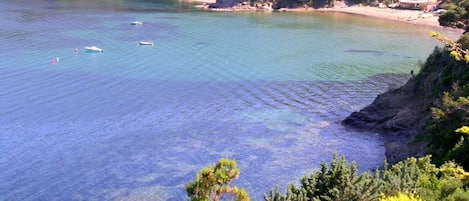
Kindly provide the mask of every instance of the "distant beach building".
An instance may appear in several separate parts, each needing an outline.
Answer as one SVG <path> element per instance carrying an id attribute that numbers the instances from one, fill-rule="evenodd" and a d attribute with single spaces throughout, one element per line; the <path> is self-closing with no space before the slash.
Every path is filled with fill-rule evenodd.
<path id="1" fill-rule="evenodd" d="M 437 4 L 437 0 L 400 0 L 399 3 L 399 7 L 405 9 L 413 9 L 418 10 L 431 11 L 435 8 Z"/>

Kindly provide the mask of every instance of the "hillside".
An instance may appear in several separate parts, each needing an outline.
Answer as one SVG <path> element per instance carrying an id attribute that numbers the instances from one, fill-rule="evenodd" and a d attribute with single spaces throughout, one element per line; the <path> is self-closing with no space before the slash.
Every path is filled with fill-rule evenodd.
<path id="1" fill-rule="evenodd" d="M 451 108 L 446 105 L 445 98 L 455 100 L 460 97 L 464 97 L 469 95 L 468 83 L 469 79 L 469 71 L 468 64 L 464 61 L 457 61 L 450 56 L 449 52 L 437 47 L 421 67 L 420 72 L 410 78 L 404 86 L 380 95 L 368 106 L 344 119 L 341 123 L 346 127 L 380 133 L 385 140 L 386 156 L 391 164 L 405 159 L 410 156 L 422 156 L 428 153 L 435 155 L 437 161 L 447 157 L 447 153 L 453 148 L 460 137 L 454 134 L 454 130 L 466 124 L 467 111 L 465 103 Z M 466 50 L 468 48 L 467 35 L 463 35 L 459 41 Z M 443 119 L 436 119 L 434 111 L 443 111 Z M 444 96 L 447 91 L 449 96 Z"/>

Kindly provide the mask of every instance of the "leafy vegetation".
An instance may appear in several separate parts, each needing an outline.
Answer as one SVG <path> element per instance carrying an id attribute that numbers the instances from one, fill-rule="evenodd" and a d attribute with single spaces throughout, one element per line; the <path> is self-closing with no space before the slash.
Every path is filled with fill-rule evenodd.
<path id="1" fill-rule="evenodd" d="M 286 194 L 281 194 L 278 188 L 270 192 L 269 196 L 265 196 L 265 201 L 316 200 L 334 200 L 338 201 L 369 200 L 376 200 L 379 196 L 380 190 L 382 185 L 377 174 L 372 175 L 368 172 L 358 175 L 357 167 L 355 163 L 348 165 L 344 157 L 339 158 L 335 155 L 329 168 L 326 163 L 322 163 L 320 170 L 308 176 L 303 177 L 300 181 L 301 186 L 297 187 L 294 183 L 289 185 Z"/>
<path id="2" fill-rule="evenodd" d="M 270 194 L 265 196 L 265 201 L 298 201 L 303 200 L 326 201 L 365 201 L 369 200 L 390 201 L 418 201 L 423 200 L 432 201 L 469 200 L 469 194 L 466 190 L 468 183 L 469 174 L 453 162 L 446 163 L 439 168 L 432 164 L 429 156 L 421 158 L 411 158 L 393 165 L 390 169 L 385 162 L 382 170 L 375 170 L 374 174 L 367 172 L 358 175 L 356 171 L 356 164 L 348 164 L 343 156 L 339 159 L 335 156 L 332 161 L 330 169 L 324 162 L 321 166 L 321 170 L 314 172 L 309 176 L 303 177 L 300 181 L 301 186 L 297 187 L 293 184 L 289 185 L 285 194 L 282 194 L 278 188 L 271 190 Z"/>
<path id="3" fill-rule="evenodd" d="M 430 34 L 431 34 L 431 36 L 444 43 L 445 45 L 446 50 L 450 52 L 450 56 L 457 61 L 461 61 L 463 60 L 467 63 L 469 63 L 469 50 L 466 49 L 468 48 L 464 48 L 462 43 L 464 42 L 464 44 L 466 47 L 469 41 L 468 37 L 466 36 L 460 39 L 459 42 L 454 42 L 450 39 L 444 36 L 443 36 L 436 32 L 432 31 Z"/>
<path id="4" fill-rule="evenodd" d="M 454 160 L 461 164 L 468 169 L 469 166 L 469 159 L 465 155 L 469 149 L 469 144 L 467 138 L 467 134 L 464 134 L 465 127 L 459 127 L 462 125 L 469 125 L 469 120 L 467 117 L 469 110 L 469 99 L 465 97 L 460 97 L 455 99 L 448 92 L 444 93 L 442 106 L 438 108 L 434 107 L 433 112 L 434 120 L 427 126 L 428 138 L 430 141 L 429 148 L 429 153 L 435 155 L 438 165 L 449 160 Z"/>
<path id="5" fill-rule="evenodd" d="M 271 2 L 275 2 L 275 7 L 276 9 L 281 8 L 294 8 L 303 7 L 305 6 L 317 8 L 324 7 L 331 7 L 335 5 L 336 0 L 277 0 Z"/>
<path id="6" fill-rule="evenodd" d="M 336 154 L 329 165 L 322 162 L 320 170 L 314 172 L 308 176 L 304 176 L 300 181 L 300 187 L 293 184 L 288 185 L 286 193 L 282 194 L 278 187 L 263 196 L 267 201 L 383 201 L 469 201 L 469 193 L 467 189 L 469 185 L 469 172 L 465 172 L 462 167 L 453 162 L 447 162 L 438 168 L 431 162 L 431 156 L 419 158 L 409 158 L 389 167 L 385 161 L 381 170 L 376 170 L 372 173 L 366 172 L 359 174 L 355 162 L 348 163 L 343 155 L 340 159 Z M 190 182 L 186 188 L 190 201 L 215 201 L 226 200 L 249 201 L 249 195 L 244 189 L 240 190 L 236 187 L 229 187 L 230 182 L 239 176 L 239 171 L 236 167 L 236 161 L 223 158 L 215 165 L 211 165 L 202 169 L 197 175 L 196 181 Z M 466 128 L 463 128 L 464 133 Z"/>
<path id="7" fill-rule="evenodd" d="M 448 161 L 453 160 L 461 165 L 465 168 L 469 168 L 469 159 L 463 154 L 469 151 L 469 143 L 467 139 L 467 135 L 460 132 L 464 130 L 462 126 L 469 125 L 469 121 L 468 117 L 469 113 L 469 70 L 468 66 L 469 58 L 469 52 L 467 49 L 469 46 L 469 35 L 464 35 L 456 42 L 451 41 L 445 37 L 433 32 L 432 36 L 445 43 L 446 49 L 435 52 L 429 57 L 423 67 L 419 76 L 426 77 L 424 82 L 433 82 L 433 93 L 429 96 L 429 100 L 433 103 L 431 108 L 432 118 L 424 128 L 421 134 L 428 143 L 428 153 L 433 155 L 436 164 L 440 165 Z M 427 77 L 433 77 L 432 81 Z"/>
<path id="8" fill-rule="evenodd" d="M 447 9 L 447 11 L 441 14 L 439 18 L 439 21 L 440 25 L 445 26 L 455 27 L 457 28 L 466 29 L 469 21 L 469 13 L 468 15 L 469 7 L 469 0 L 445 0 L 447 1 L 443 1 L 442 5 L 440 7 Z"/>
<path id="9" fill-rule="evenodd" d="M 399 192 L 398 195 L 394 196 L 383 196 L 383 197 L 378 200 L 380 201 L 423 201 L 419 197 L 412 193 L 403 193 Z"/>
<path id="10" fill-rule="evenodd" d="M 249 194 L 243 189 L 238 189 L 238 187 L 232 187 L 229 185 L 231 181 L 239 177 L 240 172 L 236 165 L 236 161 L 225 158 L 221 158 L 217 164 L 206 167 L 201 170 L 197 175 L 195 181 L 191 182 L 186 186 L 186 190 L 191 201 L 219 201 L 225 198 L 224 200 L 228 199 L 227 197 L 232 198 L 237 201 L 249 201 L 250 199 Z"/>

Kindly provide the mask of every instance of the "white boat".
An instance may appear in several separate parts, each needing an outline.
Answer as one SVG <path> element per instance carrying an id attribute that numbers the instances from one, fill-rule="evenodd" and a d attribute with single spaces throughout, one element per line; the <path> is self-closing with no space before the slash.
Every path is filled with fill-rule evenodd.
<path id="1" fill-rule="evenodd" d="M 131 25 L 143 25 L 143 22 L 139 21 L 135 21 L 131 22 Z"/>
<path id="2" fill-rule="evenodd" d="M 86 49 L 85 50 L 89 51 L 90 52 L 103 52 L 104 50 L 95 46 L 88 46 L 84 48 Z"/>
<path id="3" fill-rule="evenodd" d="M 150 41 L 141 41 L 140 40 L 139 45 L 153 45 L 154 44 L 153 41 L 149 40 Z"/>

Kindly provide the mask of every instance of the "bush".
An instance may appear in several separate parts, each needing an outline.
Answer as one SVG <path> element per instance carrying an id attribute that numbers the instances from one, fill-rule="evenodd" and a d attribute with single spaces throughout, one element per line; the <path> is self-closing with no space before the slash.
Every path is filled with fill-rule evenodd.
<path id="1" fill-rule="evenodd" d="M 399 192 L 397 196 L 383 196 L 383 197 L 378 200 L 380 201 L 423 201 L 418 196 L 413 194 L 414 193 L 403 193 Z"/>
<path id="2" fill-rule="evenodd" d="M 469 34 L 464 34 L 458 39 L 457 43 L 461 44 L 461 47 L 464 49 L 469 49 Z"/>
<path id="3" fill-rule="evenodd" d="M 339 159 L 336 154 L 331 163 L 330 167 L 325 163 L 321 163 L 321 170 L 313 173 L 309 176 L 305 176 L 300 181 L 301 185 L 299 188 L 294 184 L 290 184 L 287 189 L 287 193 L 285 194 L 280 193 L 279 189 L 271 190 L 269 195 L 265 195 L 265 201 L 281 201 L 313 200 L 322 201 L 331 200 L 358 201 L 377 200 L 382 184 L 379 178 L 379 173 L 372 175 L 368 172 L 358 175 L 357 168 L 355 163 L 348 164 L 343 156 Z"/>
<path id="4" fill-rule="evenodd" d="M 430 201 L 451 201 L 468 200 L 469 194 L 466 190 L 469 183 L 469 173 L 464 171 L 464 169 L 453 162 L 444 163 L 439 169 L 431 162 L 431 156 L 427 156 L 420 158 L 409 158 L 394 165 L 388 168 L 385 161 L 382 170 L 376 170 L 373 176 L 368 172 L 358 175 L 355 163 L 348 164 L 343 156 L 340 159 L 335 155 L 329 168 L 326 163 L 321 163 L 321 170 L 313 172 L 310 176 L 305 176 L 300 181 L 300 188 L 293 184 L 289 184 L 285 194 L 281 193 L 278 187 L 270 192 L 270 194 L 264 196 L 266 201 L 357 201 L 419 201 L 423 200 Z"/>
<path id="5" fill-rule="evenodd" d="M 450 26 L 451 24 L 459 19 L 455 10 L 449 10 L 440 15 L 440 16 L 438 20 L 441 26 Z"/>
<path id="6" fill-rule="evenodd" d="M 467 29 L 468 22 L 469 18 L 469 14 L 467 12 L 469 9 L 469 0 L 458 0 L 454 1 L 448 0 L 448 1 L 441 4 L 441 7 L 446 9 L 449 10 L 441 15 L 440 14 L 439 21 L 440 25 L 445 26 L 455 27 L 458 28 Z"/>
<path id="7" fill-rule="evenodd" d="M 233 187 L 229 186 L 232 180 L 238 178 L 240 172 L 236 165 L 236 161 L 225 158 L 221 158 L 216 165 L 211 165 L 202 169 L 196 176 L 196 181 L 191 182 L 186 186 L 186 190 L 191 201 L 218 201 L 222 200 L 225 195 L 233 197 L 237 201 L 250 201 L 249 194 L 243 189 L 238 189 L 237 187 Z"/>

